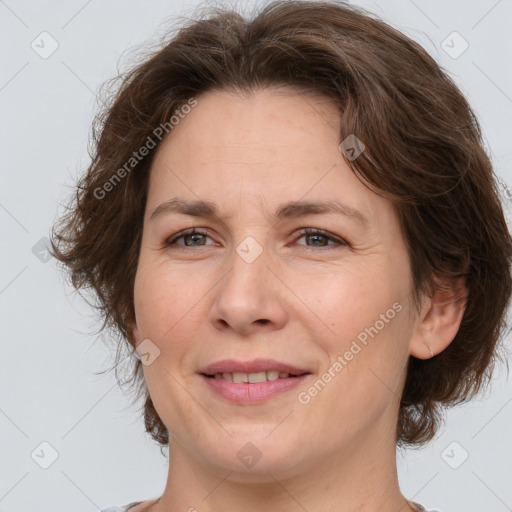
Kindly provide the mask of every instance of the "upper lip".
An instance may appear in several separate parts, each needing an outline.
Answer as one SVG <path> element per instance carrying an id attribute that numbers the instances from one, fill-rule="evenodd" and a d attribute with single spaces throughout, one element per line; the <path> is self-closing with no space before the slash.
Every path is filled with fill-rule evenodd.
<path id="1" fill-rule="evenodd" d="M 277 371 L 294 375 L 301 375 L 309 372 L 293 365 L 270 359 L 259 358 L 249 361 L 241 361 L 230 359 L 221 360 L 213 363 L 202 369 L 199 373 L 210 375 L 214 375 L 218 373 L 254 373 L 266 371 Z"/>

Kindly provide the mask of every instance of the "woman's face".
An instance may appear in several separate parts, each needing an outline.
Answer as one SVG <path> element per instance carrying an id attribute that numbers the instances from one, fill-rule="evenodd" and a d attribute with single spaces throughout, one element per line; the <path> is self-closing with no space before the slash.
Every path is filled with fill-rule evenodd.
<path id="1" fill-rule="evenodd" d="M 222 91 L 210 92 L 196 98 L 197 103 L 160 145 L 152 166 L 135 288 L 135 344 L 144 343 L 146 381 L 156 410 L 171 434 L 173 448 L 204 467 L 234 471 L 241 479 L 258 474 L 291 475 L 359 450 L 394 444 L 395 427 L 412 332 L 416 325 L 411 298 L 411 272 L 405 245 L 392 204 L 366 188 L 351 171 L 340 152 L 338 109 L 326 99 L 301 95 L 289 88 L 272 88 L 243 97 Z M 256 383 L 240 383 L 203 375 L 207 366 L 229 358 L 241 365 L 260 359 L 274 360 L 252 370 L 278 370 L 277 363 L 293 366 L 306 375 Z M 307 207 L 303 203 L 341 204 L 336 210 Z M 204 201 L 215 208 L 215 214 L 205 208 L 176 205 Z M 275 379 L 276 373 L 251 374 L 251 380 Z M 200 233 L 182 234 L 193 227 Z M 306 235 L 303 229 L 320 230 Z"/>

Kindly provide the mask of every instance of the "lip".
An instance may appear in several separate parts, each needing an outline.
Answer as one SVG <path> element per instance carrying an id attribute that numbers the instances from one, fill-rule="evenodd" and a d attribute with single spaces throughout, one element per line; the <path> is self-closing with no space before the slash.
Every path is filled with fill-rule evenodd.
<path id="1" fill-rule="evenodd" d="M 289 364 L 270 359 L 259 358 L 251 361 L 239 361 L 231 359 L 220 360 L 209 365 L 198 372 L 204 375 L 214 375 L 217 373 L 232 373 L 236 372 L 245 373 L 253 373 L 265 371 L 277 371 L 299 376 L 310 373 L 309 371 Z"/>
<path id="2" fill-rule="evenodd" d="M 213 391 L 228 400 L 237 404 L 246 404 L 262 402 L 294 388 L 308 378 L 311 374 L 307 373 L 296 377 L 280 378 L 276 380 L 257 383 L 235 383 L 222 379 L 218 379 L 201 374 L 201 377 L 210 388 Z"/>

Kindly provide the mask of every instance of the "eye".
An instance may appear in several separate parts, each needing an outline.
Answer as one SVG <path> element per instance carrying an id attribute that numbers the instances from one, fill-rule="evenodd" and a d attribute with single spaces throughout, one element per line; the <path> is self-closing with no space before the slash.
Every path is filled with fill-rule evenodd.
<path id="1" fill-rule="evenodd" d="M 298 240 L 302 238 L 312 241 L 313 245 L 301 244 L 297 245 L 305 245 L 309 248 L 316 248 L 320 247 L 335 248 L 341 246 L 348 246 L 347 242 L 340 238 L 330 234 L 322 230 L 310 228 L 306 228 L 299 232 L 300 236 Z M 166 240 L 164 246 L 200 247 L 213 244 L 206 244 L 205 239 L 210 238 L 205 230 L 196 228 L 192 228 L 178 233 Z M 176 243 L 183 238 L 184 244 Z M 329 247 L 334 245 L 336 247 Z"/>
<path id="2" fill-rule="evenodd" d="M 306 228 L 300 231 L 300 236 L 299 240 L 302 238 L 313 241 L 313 245 L 307 247 L 327 247 L 334 244 L 328 244 L 329 241 L 334 243 L 335 246 L 347 246 L 348 244 L 344 240 L 319 229 Z M 301 245 L 308 245 L 306 244 L 298 244 Z M 335 247 L 329 247 L 332 248 L 337 248 Z"/>
<path id="3" fill-rule="evenodd" d="M 176 234 L 165 241 L 165 247 L 173 245 L 185 246 L 187 247 L 202 246 L 207 245 L 204 243 L 197 243 L 204 241 L 205 237 L 209 237 L 206 231 L 196 228 L 192 228 Z M 183 244 L 177 244 L 176 242 L 181 239 L 183 239 L 185 243 Z"/>

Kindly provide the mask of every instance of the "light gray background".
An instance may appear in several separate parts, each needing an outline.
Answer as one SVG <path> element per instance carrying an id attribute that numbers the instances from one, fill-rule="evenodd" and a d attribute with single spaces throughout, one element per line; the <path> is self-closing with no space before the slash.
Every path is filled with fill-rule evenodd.
<path id="1" fill-rule="evenodd" d="M 100 83 L 115 75 L 120 54 L 165 32 L 169 16 L 190 14 L 197 2 L 112 0 L 33 1 L 0 0 L 0 39 L 2 50 L 0 80 L 2 185 L 0 190 L 1 256 L 0 293 L 2 348 L 0 379 L 0 511 L 92 511 L 112 505 L 159 496 L 164 488 L 168 463 L 144 431 L 141 413 L 116 386 L 114 374 L 94 375 L 111 364 L 111 355 L 105 346 L 88 334 L 94 327 L 94 317 L 85 304 L 65 286 L 53 260 L 44 263 L 44 251 L 34 255 L 33 248 L 48 232 L 60 203 L 68 197 L 74 176 L 88 165 L 87 144 L 91 120 L 96 109 L 95 94 Z M 479 116 L 498 173 L 505 183 L 511 183 L 512 49 L 512 0 L 433 1 L 423 0 L 358 1 L 425 46 L 462 88 Z M 512 510 L 512 385 L 503 368 L 497 373 L 491 392 L 465 406 L 448 412 L 446 430 L 424 450 L 407 452 L 399 461 L 400 482 L 405 496 L 445 512 L 503 512 Z M 443 41 L 456 30 L 470 46 L 455 59 L 443 49 Z M 58 43 L 58 49 L 45 60 L 31 48 L 32 41 L 49 50 L 50 40 L 41 41 L 40 32 L 47 31 Z M 50 457 L 50 450 L 40 443 L 47 442 L 59 453 L 56 461 L 46 470 L 33 461 Z M 463 42 L 452 37 L 447 40 L 453 54 L 461 51 Z M 450 467 L 461 463 L 465 449 L 470 456 L 457 470 Z"/>

